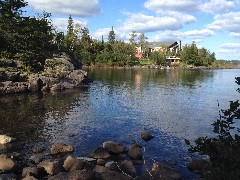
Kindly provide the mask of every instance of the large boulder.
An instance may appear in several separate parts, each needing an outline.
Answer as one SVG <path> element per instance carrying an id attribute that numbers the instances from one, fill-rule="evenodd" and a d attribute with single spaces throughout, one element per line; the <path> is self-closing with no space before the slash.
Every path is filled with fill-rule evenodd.
<path id="1" fill-rule="evenodd" d="M 117 154 L 124 153 L 125 151 L 125 147 L 122 146 L 115 142 L 111 141 L 107 141 L 103 143 L 103 148 L 107 150 L 109 152 Z"/>
<path id="2" fill-rule="evenodd" d="M 74 147 L 69 145 L 63 144 L 53 144 L 51 148 L 51 154 L 66 153 L 70 153 L 74 151 Z"/>
<path id="3" fill-rule="evenodd" d="M 71 60 L 65 57 L 55 57 L 52 59 L 46 59 L 45 61 L 45 65 L 44 67 L 45 71 L 53 72 L 70 71 L 74 70 L 74 65 L 69 61 Z"/>
<path id="4" fill-rule="evenodd" d="M 132 145 L 131 146 L 128 151 L 127 154 L 131 159 L 136 160 L 141 160 L 143 159 L 143 155 L 142 146 L 136 143 L 135 143 Z"/>

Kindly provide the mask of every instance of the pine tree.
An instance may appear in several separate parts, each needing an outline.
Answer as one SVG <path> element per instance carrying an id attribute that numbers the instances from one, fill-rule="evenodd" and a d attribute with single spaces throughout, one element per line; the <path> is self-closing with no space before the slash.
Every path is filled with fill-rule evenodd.
<path id="1" fill-rule="evenodd" d="M 115 33 L 113 29 L 113 25 L 112 28 L 112 29 L 109 33 L 108 38 L 108 42 L 111 44 L 115 43 L 116 39 L 115 41 Z"/>
<path id="2" fill-rule="evenodd" d="M 132 31 L 132 34 L 131 32 L 129 40 L 130 44 L 132 44 L 136 45 L 136 43 L 135 39 L 137 36 L 136 31 Z"/>

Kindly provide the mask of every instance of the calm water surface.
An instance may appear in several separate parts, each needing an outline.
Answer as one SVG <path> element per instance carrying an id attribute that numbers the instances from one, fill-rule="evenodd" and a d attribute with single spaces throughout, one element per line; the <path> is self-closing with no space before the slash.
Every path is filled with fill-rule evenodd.
<path id="1" fill-rule="evenodd" d="M 43 145 L 49 148 L 51 143 L 64 143 L 72 145 L 76 148 L 74 155 L 79 156 L 87 155 L 102 144 L 105 140 L 111 140 L 116 141 L 128 146 L 134 141 L 141 143 L 145 148 L 145 156 L 149 165 L 153 159 L 164 163 L 173 162 L 177 163 L 177 168 L 182 171 L 185 178 L 194 176 L 187 169 L 185 165 L 190 156 L 184 143 L 184 138 L 193 140 L 200 136 L 212 136 L 212 127 L 209 125 L 218 118 L 218 102 L 221 108 L 227 108 L 230 100 L 235 100 L 239 99 L 239 95 L 236 91 L 235 77 L 240 76 L 240 70 L 165 70 L 143 69 L 131 70 L 117 69 L 104 69 L 102 70 L 89 70 L 89 77 L 94 80 L 90 86 L 75 90 L 53 93 L 10 95 L 0 97 L 0 119 L 1 123 L 0 130 L 1 135 L 7 133 L 19 139 L 20 140 L 11 147 L 0 147 L 0 153 L 16 151 L 26 155 L 33 146 L 38 145 Z M 155 138 L 149 142 L 143 142 L 139 137 L 139 131 L 144 128 L 151 129 Z"/>

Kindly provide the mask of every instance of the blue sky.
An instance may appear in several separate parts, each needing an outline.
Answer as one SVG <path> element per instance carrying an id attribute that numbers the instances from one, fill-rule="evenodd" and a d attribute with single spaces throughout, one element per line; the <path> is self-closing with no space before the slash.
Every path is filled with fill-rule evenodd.
<path id="1" fill-rule="evenodd" d="M 133 31 L 139 33 L 143 33 L 148 37 L 148 41 L 164 42 L 181 40 L 183 44 L 191 44 L 194 40 L 199 47 L 205 47 L 216 54 L 217 59 L 222 59 L 231 60 L 236 59 L 240 60 L 240 0 L 86 0 L 28 0 L 29 6 L 29 12 L 41 12 L 44 10 L 52 14 L 51 18 L 54 25 L 61 31 L 66 31 L 68 16 L 72 15 L 74 22 L 89 28 L 91 37 L 100 39 L 102 35 L 107 39 L 108 34 L 113 25 L 117 38 L 127 42 L 129 38 L 129 34 Z"/>

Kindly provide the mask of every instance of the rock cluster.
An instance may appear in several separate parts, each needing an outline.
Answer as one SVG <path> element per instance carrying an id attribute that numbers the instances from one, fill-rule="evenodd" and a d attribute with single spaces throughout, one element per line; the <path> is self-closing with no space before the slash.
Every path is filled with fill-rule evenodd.
<path id="1" fill-rule="evenodd" d="M 85 81 L 87 77 L 87 73 L 81 70 L 81 65 L 79 60 L 72 58 L 65 53 L 60 54 L 55 54 L 52 59 L 46 59 L 45 62 L 44 71 L 36 74 L 30 73 L 32 74 L 21 73 L 21 64 L 17 61 L 5 59 L 0 59 L 0 94 L 22 93 L 32 91 L 52 90 L 51 91 L 67 89 L 78 87 Z"/>
<path id="2" fill-rule="evenodd" d="M 75 157 L 70 154 L 74 151 L 74 147 L 64 144 L 53 144 L 48 150 L 42 147 L 33 147 L 32 150 L 33 153 L 30 159 L 31 163 L 26 166 L 23 165 L 10 155 L 4 154 L 0 154 L 0 179 L 16 179 L 33 180 L 38 179 L 61 180 L 87 180 L 91 179 L 108 180 L 113 180 L 148 179 L 181 179 L 181 174 L 173 168 L 165 165 L 154 163 L 151 170 L 147 170 L 142 174 L 138 174 L 136 170 L 136 164 L 143 163 L 143 151 L 141 145 L 135 143 L 130 146 L 129 149 L 116 142 L 110 141 L 106 141 L 89 155 L 89 157 Z"/>

